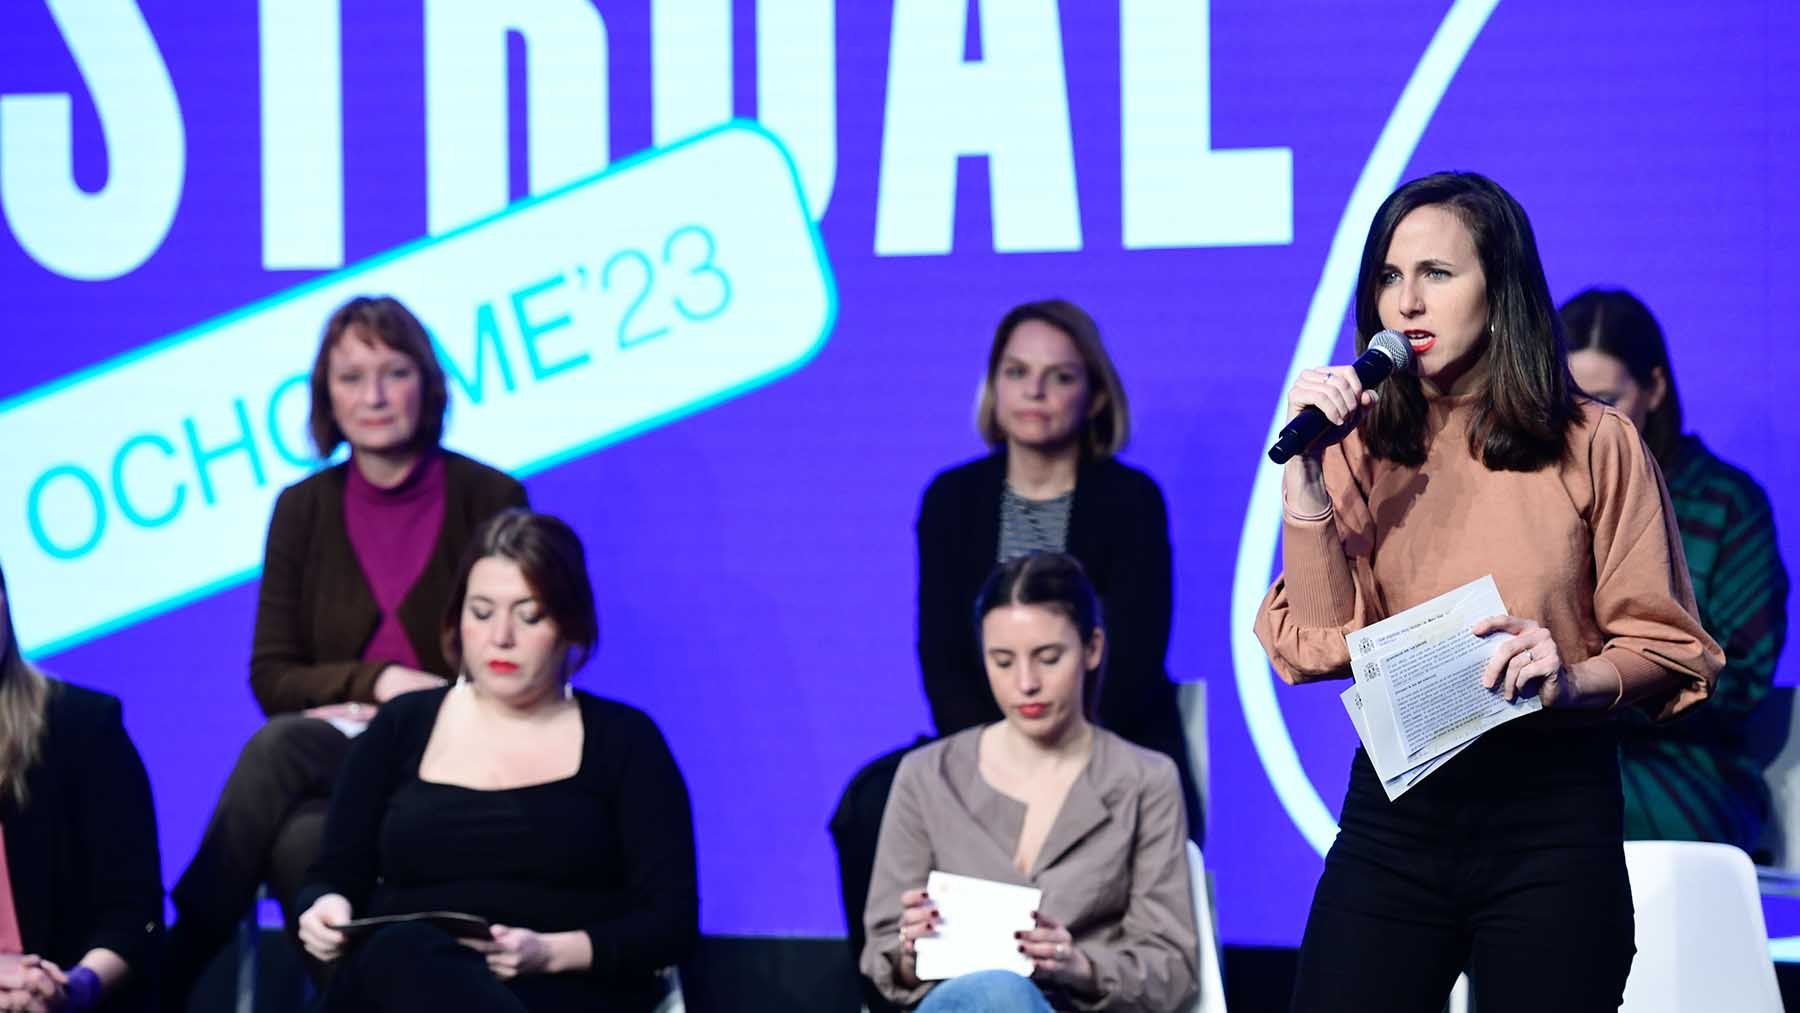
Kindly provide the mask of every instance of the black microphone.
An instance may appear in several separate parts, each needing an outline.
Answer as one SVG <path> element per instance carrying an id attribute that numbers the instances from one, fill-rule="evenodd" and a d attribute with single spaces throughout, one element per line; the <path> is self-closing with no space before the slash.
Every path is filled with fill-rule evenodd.
<path id="1" fill-rule="evenodd" d="M 1412 361 L 1411 344 L 1401 335 L 1391 330 L 1382 330 L 1371 339 L 1364 353 L 1355 360 L 1352 367 L 1366 389 L 1375 388 L 1395 371 L 1409 369 Z M 1282 464 L 1303 450 L 1331 428 L 1330 420 L 1315 406 L 1308 405 L 1282 429 L 1277 440 L 1267 453 L 1272 462 Z"/>

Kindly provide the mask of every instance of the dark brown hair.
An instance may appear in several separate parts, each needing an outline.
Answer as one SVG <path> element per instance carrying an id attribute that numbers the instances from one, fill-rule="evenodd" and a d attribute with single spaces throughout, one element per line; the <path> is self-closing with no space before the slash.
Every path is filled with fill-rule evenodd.
<path id="1" fill-rule="evenodd" d="M 310 434 L 321 459 L 329 457 L 346 438 L 332 412 L 329 379 L 329 354 L 352 325 L 362 325 L 363 332 L 382 344 L 409 357 L 419 369 L 422 381 L 420 415 L 413 439 L 413 450 L 438 446 L 441 441 L 448 401 L 446 378 L 426 328 L 401 302 L 389 296 L 357 296 L 338 308 L 327 321 L 311 372 Z"/>
<path id="2" fill-rule="evenodd" d="M 1565 303 L 1559 312 L 1567 334 L 1570 350 L 1592 350 L 1617 358 L 1637 385 L 1648 391 L 1655 386 L 1655 371 L 1661 369 L 1666 392 L 1660 404 L 1647 414 L 1641 436 L 1660 464 L 1666 468 L 1674 455 L 1682 433 L 1683 416 L 1670 363 L 1664 333 L 1648 307 L 1628 291 L 1591 288 Z"/>
<path id="3" fill-rule="evenodd" d="M 977 644 L 982 642 L 982 622 L 990 612 L 1011 605 L 1039 606 L 1063 615 L 1075 626 L 1084 647 L 1091 642 L 1095 631 L 1104 627 L 1099 600 L 1079 561 L 1067 553 L 1031 552 L 996 566 L 977 595 L 974 614 Z M 1104 654 L 1100 664 L 1083 675 L 1082 694 L 1083 712 L 1091 722 L 1096 720 L 1105 667 Z"/>
<path id="4" fill-rule="evenodd" d="M 1081 357 L 1092 398 L 1101 400 L 1100 408 L 1084 422 L 1081 439 L 1084 455 L 1098 459 L 1114 456 L 1128 443 L 1130 432 L 1129 405 L 1120 378 L 1102 342 L 1098 325 L 1086 311 L 1066 300 L 1050 299 L 1025 303 L 1011 309 L 999 323 L 989 352 L 985 380 L 977 411 L 976 425 L 979 435 L 991 447 L 1001 447 L 1007 439 L 998 422 L 994 383 L 1010 337 L 1021 324 L 1033 320 L 1043 322 L 1068 335 Z"/>
<path id="5" fill-rule="evenodd" d="M 1560 460 L 1565 453 L 1568 431 L 1576 416 L 1575 385 L 1567 367 L 1564 335 L 1548 289 L 1529 219 L 1521 206 L 1498 184 L 1474 172 L 1438 173 L 1406 183 L 1386 199 L 1374 217 L 1364 246 L 1355 297 L 1358 353 L 1381 328 L 1379 298 L 1388 251 L 1396 227 L 1410 212 L 1433 205 L 1452 212 L 1469 231 L 1485 279 L 1489 329 L 1485 355 L 1489 369 L 1469 429 L 1469 449 L 1491 470 L 1532 471 Z M 1364 440 L 1373 456 L 1413 466 L 1423 464 L 1426 405 L 1419 379 L 1410 373 L 1393 376 L 1359 425 Z"/>
<path id="6" fill-rule="evenodd" d="M 561 640 L 572 648 L 570 673 L 582 667 L 598 641 L 598 619 L 582 542 L 570 526 L 556 517 L 513 507 L 494 516 L 478 528 L 460 562 L 441 624 L 441 639 L 444 655 L 454 672 L 462 671 L 461 620 L 471 571 L 479 560 L 492 557 L 503 558 L 517 565 L 543 612 L 554 622 Z"/>

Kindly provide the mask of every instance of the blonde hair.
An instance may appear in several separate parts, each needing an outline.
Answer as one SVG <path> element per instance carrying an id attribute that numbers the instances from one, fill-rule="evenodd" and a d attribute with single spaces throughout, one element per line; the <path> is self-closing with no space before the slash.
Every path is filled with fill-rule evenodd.
<path id="1" fill-rule="evenodd" d="M 46 724 L 46 704 L 50 682 L 36 667 L 24 659 L 13 631 L 9 604 L 6 594 L 4 572 L 0 570 L 0 623 L 4 623 L 5 641 L 0 647 L 0 797 L 11 798 L 21 809 L 28 801 L 27 775 L 40 758 Z"/>
<path id="2" fill-rule="evenodd" d="M 1006 435 L 998 423 L 994 381 L 1011 335 L 1020 325 L 1033 319 L 1050 325 L 1068 336 L 1081 356 L 1092 399 L 1099 403 L 1099 410 L 1092 413 L 1082 427 L 1081 444 L 1085 456 L 1101 460 L 1118 454 L 1128 443 L 1130 432 L 1129 404 L 1120 378 L 1102 342 L 1098 326 L 1089 314 L 1068 300 L 1052 299 L 1023 303 L 1009 311 L 997 326 L 976 411 L 977 434 L 993 449 L 1006 444 Z"/>

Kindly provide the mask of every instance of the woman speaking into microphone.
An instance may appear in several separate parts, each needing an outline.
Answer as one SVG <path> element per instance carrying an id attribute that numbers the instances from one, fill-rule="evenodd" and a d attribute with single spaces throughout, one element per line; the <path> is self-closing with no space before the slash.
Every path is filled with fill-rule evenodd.
<path id="1" fill-rule="evenodd" d="M 1480 1009 L 1587 1012 L 1618 1007 L 1633 954 L 1633 912 L 1623 853 L 1617 751 L 1608 711 L 1636 707 L 1666 718 L 1706 698 L 1723 656 L 1698 623 L 1681 545 L 1657 468 L 1627 417 L 1580 394 L 1568 371 L 1564 339 L 1524 210 L 1502 188 L 1480 175 L 1456 172 L 1409 181 L 1382 203 L 1367 236 L 1354 298 L 1359 348 L 1383 328 L 1405 336 L 1415 367 L 1368 391 L 1350 366 L 1305 370 L 1287 395 L 1291 415 L 1316 407 L 1332 426 L 1283 466 L 1283 568 L 1257 615 L 1256 631 L 1278 673 L 1290 684 L 1350 677 L 1346 634 L 1490 574 L 1508 611 L 1475 623 L 1472 634 L 1505 633 L 1480 679 L 1496 695 L 1540 697 L 1545 709 L 1488 732 L 1403 796 L 1389 802 L 1364 750 L 1357 750 L 1335 840 L 1316 890 L 1300 953 L 1293 1010 L 1436 1011 L 1466 966 Z"/>

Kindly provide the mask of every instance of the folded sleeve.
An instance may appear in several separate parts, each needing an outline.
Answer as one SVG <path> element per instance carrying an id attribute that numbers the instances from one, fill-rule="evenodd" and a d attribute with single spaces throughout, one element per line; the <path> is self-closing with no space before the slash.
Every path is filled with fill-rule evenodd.
<path id="1" fill-rule="evenodd" d="M 1349 654 L 1344 635 L 1377 620 L 1372 604 L 1377 600 L 1369 557 L 1371 521 L 1365 498 L 1353 478 L 1343 443 L 1327 452 L 1324 462 L 1326 486 L 1332 509 L 1324 518 L 1301 520 L 1283 512 L 1281 571 L 1256 614 L 1255 631 L 1278 675 L 1289 684 L 1349 677 Z"/>
<path id="2" fill-rule="evenodd" d="M 1660 471 L 1634 429 L 1616 412 L 1606 411 L 1595 429 L 1587 459 L 1595 493 L 1591 510 L 1595 582 L 1593 610 L 1604 645 L 1596 657 L 1616 670 L 1622 690 L 1620 705 L 1637 704 L 1656 718 L 1668 718 L 1707 698 L 1724 660 L 1722 650 L 1701 626 L 1672 506 Z"/>
<path id="3" fill-rule="evenodd" d="M 1131 856 L 1130 898 L 1117 931 L 1097 941 L 1077 940 L 1094 969 L 1096 995 L 1073 995 L 1076 1006 L 1084 1010 L 1176 1010 L 1186 1008 L 1197 992 L 1197 937 L 1188 862 L 1184 802 L 1175 765 L 1163 757 L 1139 800 L 1137 837 Z"/>
<path id="4" fill-rule="evenodd" d="M 933 864 L 933 852 L 924 818 L 926 801 L 922 788 L 927 754 L 916 751 L 903 759 L 883 813 L 864 913 L 866 939 L 859 963 L 860 969 L 887 999 L 907 1009 L 919 1003 L 934 983 L 905 984 L 900 978 L 902 954 L 898 928 L 902 893 L 925 886 Z"/>

